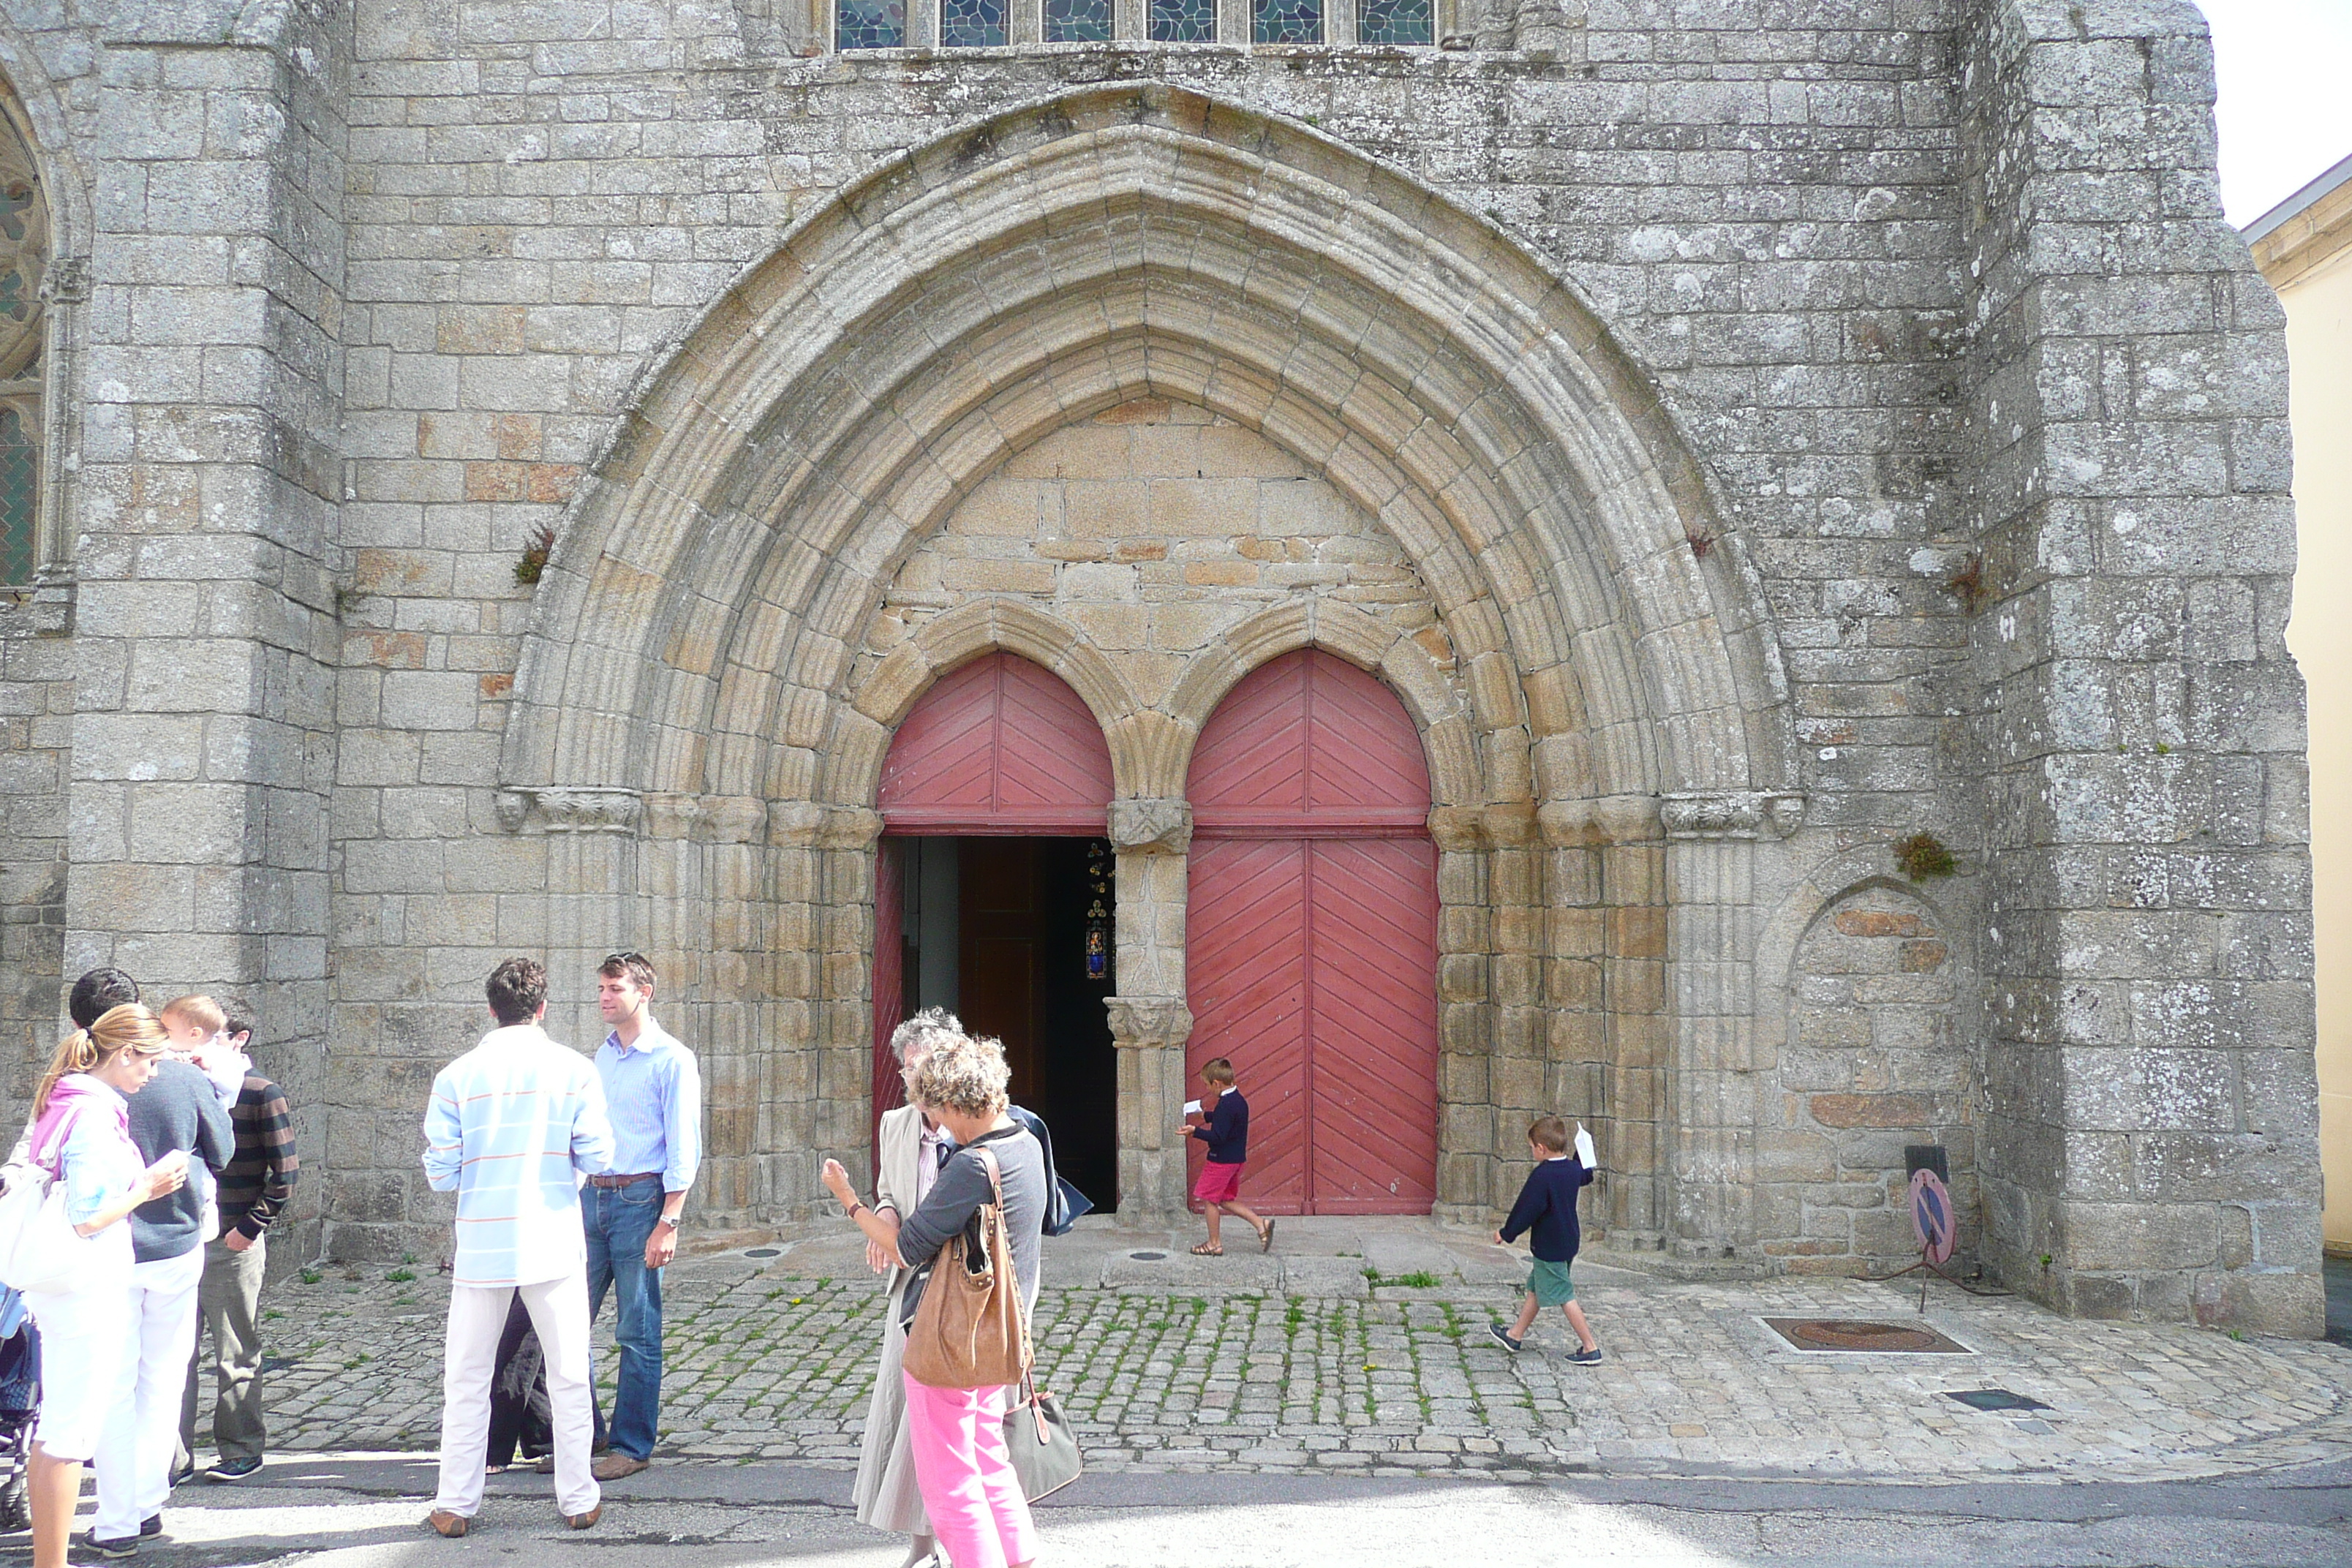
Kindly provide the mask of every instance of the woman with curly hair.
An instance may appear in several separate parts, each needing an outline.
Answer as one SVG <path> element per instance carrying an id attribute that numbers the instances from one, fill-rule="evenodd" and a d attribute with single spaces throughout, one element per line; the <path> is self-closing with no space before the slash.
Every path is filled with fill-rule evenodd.
<path id="1" fill-rule="evenodd" d="M 128 1217 L 135 1207 L 179 1189 L 185 1178 L 187 1155 L 173 1151 L 144 1167 L 130 1134 L 127 1097 L 144 1087 L 168 1047 L 168 1037 L 152 1014 L 135 1003 L 113 1007 L 62 1042 L 38 1089 L 26 1156 L 63 1184 L 66 1217 L 90 1245 L 81 1275 L 68 1292 L 27 1291 L 25 1300 L 41 1332 L 42 1403 L 27 1470 L 36 1568 L 65 1568 L 84 1463 L 92 1458 L 108 1415 L 131 1395 L 139 1342 L 131 1314 L 132 1244 Z"/>
<path id="2" fill-rule="evenodd" d="M 1038 1292 L 1041 1233 L 1048 1203 L 1044 1150 L 1008 1113 L 1008 1071 L 999 1042 L 957 1036 L 940 1039 L 910 1075 L 910 1099 L 955 1139 L 956 1150 L 915 1209 L 901 1223 L 869 1207 L 856 1194 L 840 1163 L 827 1159 L 822 1179 L 863 1232 L 897 1265 L 913 1270 L 898 1300 L 900 1330 L 914 1320 L 935 1259 L 994 1196 L 982 1151 L 992 1153 L 999 1167 L 1004 1217 L 1025 1320 Z M 1020 1568 L 1034 1560 L 1037 1542 L 1032 1517 L 1003 1441 L 1004 1388 L 935 1388 L 902 1374 L 906 1396 L 906 1426 L 919 1488 L 940 1551 L 954 1568 Z"/>

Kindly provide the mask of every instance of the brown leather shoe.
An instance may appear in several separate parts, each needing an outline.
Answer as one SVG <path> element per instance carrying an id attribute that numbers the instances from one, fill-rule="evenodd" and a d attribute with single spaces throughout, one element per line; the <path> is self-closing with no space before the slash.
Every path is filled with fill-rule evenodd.
<path id="1" fill-rule="evenodd" d="M 470 1519 L 437 1508 L 430 1513 L 425 1523 L 442 1537 L 454 1539 L 465 1536 L 469 1531 Z"/>
<path id="2" fill-rule="evenodd" d="M 614 1452 L 595 1460 L 592 1468 L 592 1476 L 600 1482 L 607 1482 L 632 1476 L 649 1468 L 649 1460 L 635 1458 L 620 1452 Z"/>
<path id="3" fill-rule="evenodd" d="M 601 1519 L 603 1510 L 601 1502 L 586 1513 L 576 1515 L 562 1515 L 565 1524 L 572 1530 L 583 1531 L 593 1527 Z"/>

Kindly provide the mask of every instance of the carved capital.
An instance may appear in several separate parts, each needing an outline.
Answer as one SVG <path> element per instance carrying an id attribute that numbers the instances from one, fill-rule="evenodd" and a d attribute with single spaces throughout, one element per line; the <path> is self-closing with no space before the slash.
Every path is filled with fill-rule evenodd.
<path id="1" fill-rule="evenodd" d="M 824 826 L 826 808 L 814 802 L 801 801 L 780 801 L 772 804 L 768 814 L 769 840 L 772 844 L 787 847 L 809 847 L 815 846 Z"/>
<path id="2" fill-rule="evenodd" d="M 1467 806 L 1435 806 L 1426 818 L 1429 831 L 1441 851 L 1458 852 L 1522 848 L 1535 841 L 1538 816 L 1532 802 L 1517 801 Z"/>
<path id="3" fill-rule="evenodd" d="M 1192 829 L 1192 811 L 1189 802 L 1181 798 L 1140 798 L 1114 800 L 1108 809 L 1108 837 L 1115 848 L 1175 854 L 1186 853 Z"/>
<path id="4" fill-rule="evenodd" d="M 1520 848 L 1533 842 L 1537 832 L 1537 810 L 1532 801 L 1521 801 L 1488 804 L 1480 810 L 1480 828 L 1487 847 L 1497 849 Z"/>
<path id="5" fill-rule="evenodd" d="M 89 258 L 77 256 L 51 258 L 43 272 L 37 289 L 38 297 L 45 300 L 59 302 L 82 302 L 89 298 L 90 283 L 90 268 Z"/>
<path id="6" fill-rule="evenodd" d="M 833 850 L 856 850 L 870 847 L 885 826 L 879 813 L 862 807 L 832 806 L 810 801 L 778 801 L 766 806 L 765 817 L 770 843 L 783 847 Z"/>
<path id="7" fill-rule="evenodd" d="M 1181 1045 L 1188 1039 L 1193 1026 L 1192 1016 L 1181 997 L 1112 996 L 1105 999 L 1114 1044 L 1121 1047 L 1139 1048 Z"/>
<path id="8" fill-rule="evenodd" d="M 1804 813 L 1803 795 L 1790 791 L 1730 792 L 1675 792 L 1661 797 L 1660 818 L 1669 838 L 1780 839 L 1788 837 L 1801 827 Z"/>
<path id="9" fill-rule="evenodd" d="M 1436 806 L 1432 809 L 1427 819 L 1428 828 L 1439 849 L 1444 852 L 1474 852 L 1485 847 L 1481 809 L 1476 807 Z"/>
<path id="10" fill-rule="evenodd" d="M 1619 795 L 1547 803 L 1538 813 L 1538 824 L 1546 844 L 1553 847 L 1596 847 L 1647 840 L 1659 837 L 1661 800 L 1654 795 Z"/>
<path id="11" fill-rule="evenodd" d="M 749 843 L 757 840 L 767 823 L 767 802 L 752 797 L 674 794 L 656 794 L 645 797 L 649 836 L 657 839 L 685 839 L 700 842 Z"/>
<path id="12" fill-rule="evenodd" d="M 816 847 L 835 850 L 857 850 L 870 847 L 882 833 L 885 824 L 880 813 L 866 808 L 854 807 L 832 807 L 825 810 L 816 840 Z"/>
<path id="13" fill-rule="evenodd" d="M 517 787 L 499 791 L 496 804 L 499 823 L 508 832 L 526 834 L 582 833 L 635 835 L 643 813 L 643 802 L 638 793 L 631 790 L 560 787 Z"/>

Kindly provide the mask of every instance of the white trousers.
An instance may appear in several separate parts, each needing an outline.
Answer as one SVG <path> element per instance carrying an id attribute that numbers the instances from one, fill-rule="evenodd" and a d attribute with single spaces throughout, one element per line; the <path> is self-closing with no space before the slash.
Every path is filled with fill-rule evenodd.
<path id="1" fill-rule="evenodd" d="M 98 1508 L 92 1532 L 100 1541 L 136 1537 L 142 1521 L 161 1511 L 171 1489 L 169 1473 L 177 1443 L 179 1411 L 198 1330 L 197 1294 L 204 1275 L 205 1250 L 200 1244 L 180 1257 L 133 1265 L 131 1279 L 131 1352 L 137 1360 L 130 1398 L 117 1401 L 104 1423 L 95 1456 Z"/>
<path id="2" fill-rule="evenodd" d="M 448 1316 L 438 1490 L 434 1507 L 469 1519 L 480 1509 L 496 1352 L 513 1297 L 520 1292 L 538 1336 L 545 1363 L 553 1435 L 555 1489 L 560 1509 L 565 1515 L 583 1515 L 598 1506 L 601 1493 L 590 1469 L 593 1416 L 590 1380 L 590 1328 L 584 1266 L 557 1279 L 516 1287 L 453 1287 Z"/>
<path id="3" fill-rule="evenodd" d="M 81 1463 L 96 1455 L 108 1417 L 131 1401 L 136 1373 L 136 1349 L 126 1271 L 116 1279 L 67 1293 L 26 1293 L 25 1299 L 40 1330 L 41 1400 L 35 1440 L 50 1458 Z"/>

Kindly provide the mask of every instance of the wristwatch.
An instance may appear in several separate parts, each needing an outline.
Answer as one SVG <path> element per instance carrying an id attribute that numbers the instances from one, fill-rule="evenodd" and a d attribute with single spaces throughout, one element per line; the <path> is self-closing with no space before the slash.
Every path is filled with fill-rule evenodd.
<path id="1" fill-rule="evenodd" d="M 678 1219 L 667 1215 L 656 1216 L 656 1226 L 665 1226 L 674 1230 L 678 1227 Z"/>

